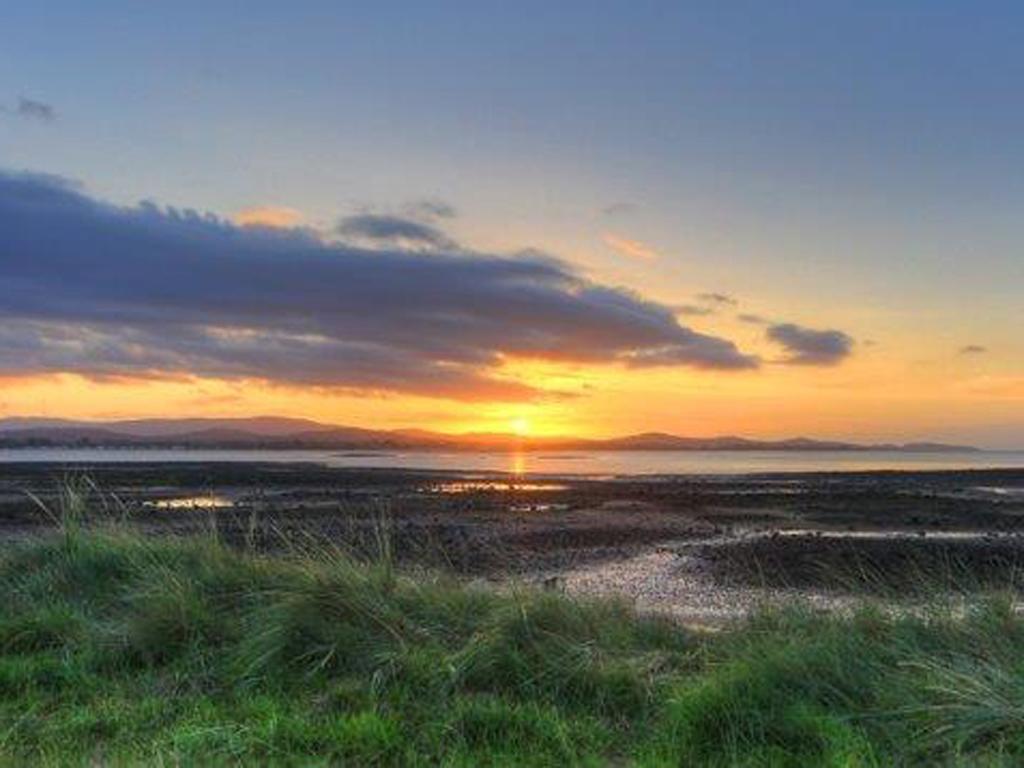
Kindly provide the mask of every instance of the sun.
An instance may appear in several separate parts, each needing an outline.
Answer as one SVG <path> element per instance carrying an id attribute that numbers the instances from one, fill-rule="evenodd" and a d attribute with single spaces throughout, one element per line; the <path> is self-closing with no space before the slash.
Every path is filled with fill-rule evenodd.
<path id="1" fill-rule="evenodd" d="M 519 436 L 526 436 L 530 431 L 530 423 L 525 417 L 518 417 L 511 420 L 509 424 L 512 433 Z"/>

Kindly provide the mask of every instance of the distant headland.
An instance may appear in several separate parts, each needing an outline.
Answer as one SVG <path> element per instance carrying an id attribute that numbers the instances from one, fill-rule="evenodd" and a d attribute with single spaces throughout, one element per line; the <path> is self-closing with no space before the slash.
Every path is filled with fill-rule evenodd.
<path id="1" fill-rule="evenodd" d="M 475 433 L 453 434 L 416 429 L 378 430 L 320 423 L 311 420 L 269 416 L 241 418 L 200 418 L 91 421 L 27 417 L 0 418 L 0 447 L 162 447 L 304 449 L 532 451 L 537 450 L 638 450 L 649 451 L 724 450 L 733 451 L 856 451 L 879 450 L 923 452 L 957 452 L 981 450 L 973 446 L 925 442 L 867 444 L 800 437 L 778 440 L 763 440 L 734 436 L 689 437 L 657 432 L 648 432 L 612 438 L 592 439 L 568 436 L 536 436 L 507 433 Z"/>

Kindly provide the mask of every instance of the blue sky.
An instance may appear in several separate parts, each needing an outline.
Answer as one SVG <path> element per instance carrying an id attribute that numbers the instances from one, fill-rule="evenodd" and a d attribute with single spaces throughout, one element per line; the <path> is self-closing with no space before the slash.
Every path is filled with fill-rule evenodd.
<path id="1" fill-rule="evenodd" d="M 936 360 L 937 350 L 975 344 L 992 349 L 983 375 L 1010 380 L 1022 374 L 1020 287 L 1024 278 L 1020 213 L 1024 197 L 1023 6 L 1011 3 L 900 2 L 680 3 L 676 2 L 198 3 L 10 3 L 0 36 L 0 165 L 81 179 L 92 195 L 125 205 L 145 198 L 230 216 L 247 207 L 271 205 L 292 207 L 320 228 L 361 210 L 396 210 L 412 201 L 439 198 L 460 212 L 448 225 L 454 236 L 478 249 L 506 253 L 528 246 L 557 254 L 596 278 L 672 305 L 705 290 L 740 296 L 747 310 L 888 344 L 899 365 L 953 366 Z M 607 233 L 641 242 L 659 257 L 639 266 L 608 245 Z M 52 106 L 56 119 L 15 114 L 20 97 Z"/>
<path id="2" fill-rule="evenodd" d="M 869 225 L 899 248 L 917 236 L 924 248 L 979 228 L 996 244 L 1005 238 L 1021 193 L 1024 103 L 1017 95 L 1024 59 L 1018 42 L 1024 10 L 976 3 L 785 3 L 694 4 L 672 3 L 197 3 L 100 3 L 23 4 L 7 9 L 0 50 L 0 92 L 52 102 L 63 119 L 45 131 L 30 125 L 4 125 L 3 139 L 13 162 L 82 178 L 105 195 L 129 201 L 143 196 L 216 209 L 282 196 L 320 216 L 332 216 L 340 206 L 416 194 L 461 196 L 489 219 L 509 216 L 510 200 L 532 226 L 543 226 L 545 204 L 567 216 L 620 199 L 648 206 L 656 234 L 680 219 L 717 222 L 741 246 L 757 235 L 790 244 L 783 229 L 797 219 L 814 242 Z M 871 261 L 895 260 L 871 247 L 859 257 Z M 1005 273 L 1008 257 L 993 254 L 992 267 Z"/>

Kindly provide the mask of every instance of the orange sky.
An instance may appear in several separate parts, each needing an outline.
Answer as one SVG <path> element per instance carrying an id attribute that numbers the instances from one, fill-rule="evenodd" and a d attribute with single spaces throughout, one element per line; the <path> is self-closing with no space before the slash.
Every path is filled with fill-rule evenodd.
<path id="1" fill-rule="evenodd" d="M 495 375 L 502 380 L 527 384 L 543 393 L 533 401 L 515 403 L 459 400 L 382 391 L 289 385 L 255 378 L 222 379 L 185 374 L 89 377 L 66 373 L 0 378 L 0 415 L 32 415 L 105 420 L 142 417 L 283 415 L 372 428 L 419 427 L 451 432 L 510 431 L 541 435 L 613 436 L 644 431 L 664 431 L 693 436 L 733 434 L 766 438 L 801 436 L 868 441 L 945 440 L 999 447 L 1024 446 L 1019 430 L 1024 412 L 1024 376 L 1016 362 L 1024 358 L 1024 342 L 1012 330 L 1012 316 L 1001 317 L 999 304 L 988 309 L 983 321 L 941 331 L 944 309 L 917 298 L 914 311 L 869 304 L 838 289 L 827 295 L 804 294 L 795 305 L 786 282 L 764 283 L 752 301 L 739 291 L 717 297 L 689 282 L 676 263 L 653 246 L 631 238 L 597 233 L 589 248 L 564 247 L 591 277 L 678 308 L 680 324 L 734 341 L 742 352 L 761 358 L 759 370 L 703 370 L 678 366 L 638 368 L 609 363 L 556 363 L 507 358 Z M 766 339 L 766 326 L 781 319 L 810 327 L 843 328 L 852 338 L 850 353 L 832 365 L 788 365 L 781 349 Z M 306 219 L 299 211 L 283 206 L 255 206 L 234 217 L 243 226 L 293 227 Z M 974 339 L 985 339 L 985 348 L 964 350 Z"/>
<path id="2" fill-rule="evenodd" d="M 813 370 L 780 365 L 753 372 L 710 372 L 670 370 L 637 371 L 611 366 L 508 365 L 508 373 L 560 394 L 527 404 L 468 403 L 416 396 L 289 387 L 256 380 L 230 381 L 194 378 L 96 381 L 69 374 L 4 380 L 0 388 L 0 413 L 96 419 L 194 415 L 233 416 L 272 414 L 311 418 L 327 422 L 382 428 L 415 426 L 446 431 L 526 431 L 532 434 L 573 434 L 601 437 L 655 429 L 689 435 L 737 434 L 760 437 L 812 436 L 824 438 L 870 440 L 973 440 L 988 437 L 987 444 L 1006 447 L 1019 445 L 1014 431 L 1000 426 L 1015 424 L 1024 408 L 1024 377 L 1004 373 L 987 361 L 972 362 L 967 372 L 955 353 L 907 363 L 878 346 L 866 348 L 839 367 Z"/>

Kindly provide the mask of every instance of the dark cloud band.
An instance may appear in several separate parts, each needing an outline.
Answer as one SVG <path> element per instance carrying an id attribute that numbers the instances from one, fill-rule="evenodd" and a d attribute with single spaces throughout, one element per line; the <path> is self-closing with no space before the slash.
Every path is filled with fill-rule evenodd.
<path id="1" fill-rule="evenodd" d="M 756 368 L 757 358 L 741 353 L 731 341 L 681 327 L 670 308 L 584 279 L 562 262 L 530 253 L 514 257 L 381 247 L 368 249 L 324 241 L 307 231 L 242 228 L 194 211 L 161 210 L 150 204 L 124 209 L 100 202 L 53 178 L 0 173 L 0 374 L 70 372 L 94 376 L 182 374 L 230 378 L 260 378 L 284 383 L 406 392 L 464 399 L 519 400 L 542 395 L 526 384 L 501 377 L 504 360 L 514 358 L 637 366 L 682 365 L 708 369 Z M 406 241 L 418 233 L 403 230 Z"/>

